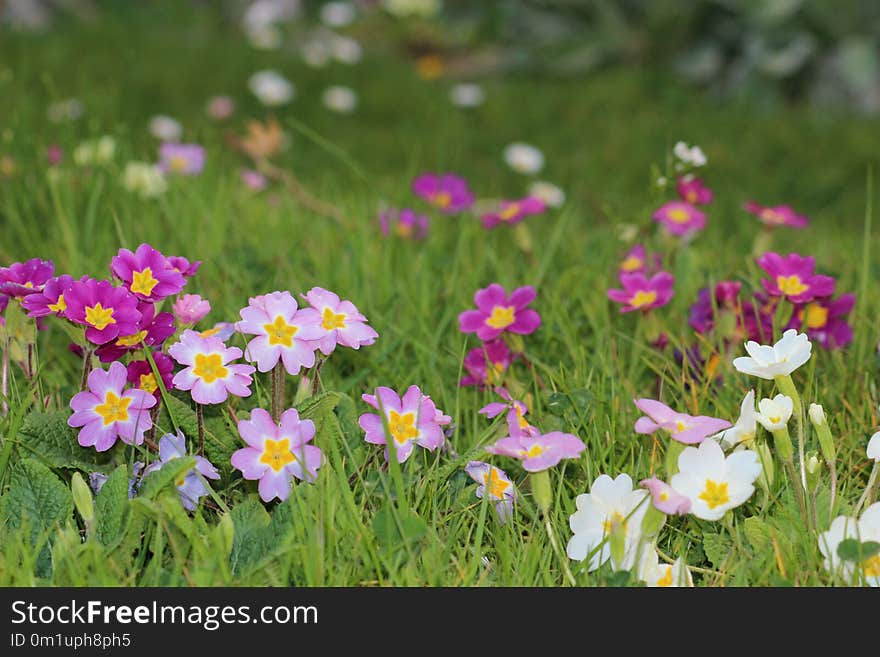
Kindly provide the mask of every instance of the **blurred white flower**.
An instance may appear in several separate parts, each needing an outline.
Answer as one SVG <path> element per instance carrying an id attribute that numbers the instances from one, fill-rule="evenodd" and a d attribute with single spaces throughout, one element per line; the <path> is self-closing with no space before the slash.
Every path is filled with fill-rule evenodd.
<path id="1" fill-rule="evenodd" d="M 180 123 L 174 119 L 166 115 L 156 115 L 151 118 L 149 124 L 149 130 L 150 134 L 161 141 L 170 142 L 179 142 L 182 135 L 182 128 Z"/>
<path id="2" fill-rule="evenodd" d="M 301 54 L 304 61 L 307 65 L 313 68 L 321 68 L 327 65 L 330 60 L 331 55 L 328 45 L 324 40 L 318 39 L 312 39 L 304 42 L 300 49 Z"/>
<path id="3" fill-rule="evenodd" d="M 505 161 L 513 170 L 523 174 L 533 174 L 538 172 L 544 167 L 544 155 L 540 150 L 533 146 L 525 143 L 518 142 L 509 144 L 504 150 L 503 155 Z"/>
<path id="4" fill-rule="evenodd" d="M 354 64 L 360 61 L 362 57 L 362 48 L 359 42 L 352 38 L 339 35 L 333 35 L 329 42 L 330 51 L 334 59 L 345 64 Z"/>
<path id="5" fill-rule="evenodd" d="M 673 148 L 673 153 L 676 158 L 682 164 L 694 167 L 701 167 L 707 165 L 707 158 L 699 146 L 689 147 L 684 141 L 678 141 Z"/>
<path id="6" fill-rule="evenodd" d="M 355 20 L 357 12 L 355 7 L 352 3 L 343 1 L 333 1 L 325 3 L 321 8 L 320 13 L 320 18 L 323 23 L 331 27 L 338 28 L 348 26 Z"/>
<path id="7" fill-rule="evenodd" d="M 324 90 L 322 97 L 322 101 L 325 106 L 332 111 L 340 113 L 351 113 L 356 109 L 358 101 L 357 94 L 350 88 L 342 86 L 331 86 Z"/>
<path id="8" fill-rule="evenodd" d="M 150 198 L 158 196 L 165 192 L 167 188 L 167 182 L 159 169 L 156 165 L 145 162 L 132 161 L 126 164 L 122 177 L 122 183 L 126 189 L 137 194 L 143 198 Z"/>
<path id="9" fill-rule="evenodd" d="M 832 522 L 828 530 L 819 535 L 819 548 L 824 558 L 824 566 L 827 571 L 837 573 L 847 580 L 852 580 L 857 572 L 869 586 L 876 587 L 880 586 L 880 555 L 874 554 L 857 563 L 853 560 L 844 560 L 837 551 L 840 545 L 845 539 L 855 539 L 861 544 L 880 541 L 880 502 L 876 502 L 867 508 L 858 519 L 846 516 L 838 516 Z"/>
<path id="10" fill-rule="evenodd" d="M 242 21 L 246 31 L 252 29 L 264 27 L 274 24 L 291 20 L 297 17 L 301 8 L 301 0 L 257 0 L 250 4 L 243 14 Z"/>
<path id="11" fill-rule="evenodd" d="M 556 208 L 560 207 L 564 204 L 566 197 L 565 192 L 560 188 L 554 184 L 546 181 L 535 181 L 529 185 L 528 192 L 529 196 L 535 197 L 541 200 L 547 206 Z"/>
<path id="12" fill-rule="evenodd" d="M 283 42 L 283 36 L 282 32 L 278 26 L 273 24 L 256 27 L 246 29 L 246 35 L 251 46 L 256 49 L 261 50 L 276 50 L 280 48 Z"/>
<path id="13" fill-rule="evenodd" d="M 80 166 L 89 166 L 106 164 L 113 160 L 115 153 L 116 143 L 113 137 L 105 135 L 97 139 L 82 142 L 74 149 L 73 156 L 74 162 Z"/>
<path id="14" fill-rule="evenodd" d="M 209 117 L 216 120 L 223 120 L 229 118 L 235 112 L 235 100 L 229 96 L 222 95 L 211 97 L 207 102 L 205 110 Z"/>
<path id="15" fill-rule="evenodd" d="M 295 86 L 275 70 L 268 70 L 255 73 L 249 78 L 248 85 L 251 91 L 261 103 L 267 106 L 279 106 L 287 103 L 295 96 Z"/>
<path id="16" fill-rule="evenodd" d="M 426 18 L 434 16 L 440 11 L 442 5 L 440 0 L 383 0 L 382 4 L 386 11 L 394 16 L 399 18 L 412 17 L 419 17 Z"/>
<path id="17" fill-rule="evenodd" d="M 460 83 L 453 86 L 450 91 L 450 100 L 456 106 L 464 108 L 476 107 L 482 104 L 485 99 L 485 94 L 483 90 L 479 85 L 472 83 Z"/>
<path id="18" fill-rule="evenodd" d="M 55 123 L 59 123 L 78 119 L 83 114 L 83 105 L 77 98 L 68 98 L 50 104 L 47 108 L 47 117 L 50 122 Z"/>

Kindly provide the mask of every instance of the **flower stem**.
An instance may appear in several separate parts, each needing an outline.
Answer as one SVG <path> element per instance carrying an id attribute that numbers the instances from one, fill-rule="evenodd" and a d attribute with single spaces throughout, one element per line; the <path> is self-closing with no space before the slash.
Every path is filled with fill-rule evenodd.
<path id="1" fill-rule="evenodd" d="M 8 413 L 9 408 L 7 399 L 8 391 L 9 350 L 9 341 L 8 337 L 5 341 L 2 357 L 2 365 L 0 365 L 0 398 L 0 415 L 5 417 Z"/>
<path id="2" fill-rule="evenodd" d="M 280 359 L 276 366 L 270 371 L 271 393 L 272 397 L 271 402 L 272 415 L 275 422 L 280 422 L 280 417 L 284 403 L 285 389 L 285 385 L 283 365 Z"/>
<path id="3" fill-rule="evenodd" d="M 200 456 L 204 456 L 204 426 L 203 405 L 196 402 L 197 429 L 198 437 L 198 453 Z"/>
<path id="4" fill-rule="evenodd" d="M 792 399 L 793 405 L 793 413 L 796 417 L 798 432 L 798 455 L 800 472 L 801 486 L 805 491 L 807 487 L 805 462 L 804 433 L 803 427 L 804 421 L 802 416 L 803 412 L 803 408 L 799 394 L 790 375 L 774 377 L 780 391 L 785 395 Z"/>
<path id="5" fill-rule="evenodd" d="M 875 462 L 868 483 L 864 492 L 857 504 L 853 512 L 854 517 L 858 515 L 863 506 L 872 504 L 876 497 L 878 486 L 880 483 L 880 462 Z"/>
<path id="6" fill-rule="evenodd" d="M 312 394 L 313 396 L 318 394 L 320 383 L 320 373 L 322 365 L 323 365 L 324 359 L 319 356 L 318 361 L 313 369 L 312 379 L 313 383 L 312 388 Z"/>
<path id="7" fill-rule="evenodd" d="M 84 356 L 80 390 L 85 391 L 90 373 L 92 369 L 92 349 L 89 347 L 85 347 Z"/>
<path id="8" fill-rule="evenodd" d="M 805 491 L 800 482 L 795 470 L 792 458 L 783 459 L 784 466 L 792 482 L 801 515 L 807 529 L 811 529 L 806 505 L 805 495 Z"/>

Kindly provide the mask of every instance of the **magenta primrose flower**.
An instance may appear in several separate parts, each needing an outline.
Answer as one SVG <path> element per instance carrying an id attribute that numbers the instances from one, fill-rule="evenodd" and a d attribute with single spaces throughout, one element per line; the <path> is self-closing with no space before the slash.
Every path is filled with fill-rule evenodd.
<path id="1" fill-rule="evenodd" d="M 287 372 L 292 375 L 298 374 L 301 368 L 311 368 L 315 363 L 315 351 L 318 345 L 317 341 L 325 336 L 327 332 L 321 325 L 321 315 L 313 308 L 298 309 L 298 303 L 289 291 L 275 291 L 265 295 L 249 298 L 249 305 L 240 311 L 241 320 L 236 326 L 239 332 L 257 336 L 248 343 L 245 352 L 246 360 L 257 363 L 257 369 L 261 372 L 269 372 L 281 359 Z"/>
<path id="2" fill-rule="evenodd" d="M 745 206 L 746 211 L 757 217 L 761 222 L 768 226 L 788 226 L 794 228 L 804 228 L 809 224 L 809 220 L 806 216 L 797 214 L 791 207 L 786 205 L 772 206 L 763 206 L 753 201 L 748 201 Z"/>
<path id="3" fill-rule="evenodd" d="M 126 353 L 141 349 L 143 342 L 149 347 L 162 345 L 166 339 L 175 333 L 174 318 L 170 312 L 155 313 L 155 305 L 141 301 L 138 305 L 141 317 L 137 324 L 135 333 L 120 337 L 103 345 L 95 351 L 102 362 L 111 362 L 120 358 Z"/>
<path id="4" fill-rule="evenodd" d="M 420 240 L 427 237 L 429 228 L 429 217 L 425 215 L 419 215 L 413 209 L 406 208 L 399 210 L 389 210 L 381 213 L 379 217 L 380 225 L 383 234 L 387 236 L 393 233 L 399 237 Z"/>
<path id="5" fill-rule="evenodd" d="M 689 202 L 674 200 L 666 203 L 653 214 L 652 218 L 657 222 L 662 224 L 670 234 L 684 237 L 702 230 L 706 224 L 706 215 Z"/>
<path id="6" fill-rule="evenodd" d="M 194 455 L 196 463 L 193 468 L 179 476 L 175 483 L 183 505 L 188 511 L 194 511 L 200 498 L 208 495 L 209 491 L 202 478 L 216 480 L 220 479 L 220 475 L 215 466 L 205 458 L 199 455 Z M 150 464 L 143 472 L 144 477 L 153 472 L 159 470 L 165 465 L 173 460 L 187 456 L 186 438 L 179 430 L 176 434 L 167 434 L 161 437 L 158 443 L 159 451 L 159 459 Z"/>
<path id="7" fill-rule="evenodd" d="M 125 288 L 114 286 L 108 281 L 85 278 L 72 283 L 63 295 L 67 307 L 65 315 L 72 322 L 86 326 L 85 337 L 94 344 L 102 345 L 121 337 L 134 335 L 140 330 L 139 325 L 142 315 L 138 307 L 138 299 Z"/>
<path id="8" fill-rule="evenodd" d="M 494 385 L 500 382 L 512 362 L 512 354 L 506 343 L 500 339 L 496 339 L 471 350 L 467 353 L 463 361 L 463 365 L 467 373 L 460 381 L 459 386 L 475 386 Z"/>
<path id="9" fill-rule="evenodd" d="M 488 463 L 477 461 L 470 461 L 464 469 L 469 477 L 479 484 L 476 490 L 476 496 L 480 499 L 486 497 L 491 501 L 495 502 L 495 508 L 499 524 L 502 524 L 512 516 L 514 503 L 516 495 L 514 484 L 503 470 Z"/>
<path id="10" fill-rule="evenodd" d="M 659 401 L 641 398 L 634 400 L 636 407 L 647 415 L 637 419 L 634 427 L 636 432 L 642 434 L 651 434 L 661 429 L 667 431 L 674 440 L 684 444 L 699 444 L 707 437 L 732 426 L 730 422 L 725 420 L 706 416 L 693 416 L 675 411 Z"/>
<path id="11" fill-rule="evenodd" d="M 196 274 L 202 263 L 202 261 L 195 261 L 191 262 L 186 258 L 182 256 L 168 256 L 167 259 L 173 270 L 183 275 L 187 280 Z"/>
<path id="12" fill-rule="evenodd" d="M 251 393 L 250 388 L 254 366 L 239 364 L 233 364 L 232 361 L 242 356 L 242 351 L 236 347 L 228 347 L 217 337 L 201 337 L 197 332 L 187 329 L 181 336 L 179 341 L 169 347 L 168 352 L 177 362 L 186 367 L 173 377 L 172 382 L 177 389 L 190 391 L 194 401 L 201 404 L 218 404 L 226 400 L 229 394 L 240 397 L 248 397 Z"/>
<path id="13" fill-rule="evenodd" d="M 829 297 L 820 298 L 801 306 L 797 306 L 786 328 L 804 329 L 810 338 L 820 343 L 822 347 L 830 350 L 842 348 L 852 342 L 853 336 L 853 331 L 846 318 L 853 309 L 855 302 L 855 294 L 845 294 L 833 300 Z"/>
<path id="14" fill-rule="evenodd" d="M 541 316 L 535 311 L 526 307 L 536 298 L 536 290 L 531 286 L 519 287 L 512 291 L 509 298 L 501 285 L 494 283 L 485 288 L 481 289 L 475 294 L 474 299 L 477 309 L 462 312 L 459 316 L 459 327 L 462 333 L 476 333 L 477 337 L 485 342 L 494 340 L 507 331 L 512 333 L 525 335 L 533 333 L 541 325 Z"/>
<path id="15" fill-rule="evenodd" d="M 258 490 L 262 501 L 268 502 L 276 498 L 282 501 L 288 499 L 294 478 L 312 483 L 317 480 L 318 470 L 323 464 L 323 455 L 319 447 L 309 444 L 315 436 L 315 426 L 312 420 L 301 420 L 296 409 L 289 409 L 282 413 L 279 424 L 275 423 L 268 412 L 261 408 L 255 408 L 251 413 L 249 420 L 238 421 L 238 432 L 248 446 L 232 453 L 231 463 L 248 480 L 259 480 Z"/>
<path id="16" fill-rule="evenodd" d="M 143 444 L 144 432 L 152 427 L 149 409 L 156 405 L 156 400 L 151 394 L 139 389 L 125 389 L 127 374 L 125 366 L 115 361 L 107 371 L 96 367 L 87 378 L 88 390 L 76 394 L 69 402 L 73 412 L 67 423 L 74 428 L 81 427 L 78 436 L 78 443 L 84 447 L 95 447 L 98 452 L 108 451 L 119 437 L 126 444 Z"/>
<path id="17" fill-rule="evenodd" d="M 620 264 L 618 269 L 620 274 L 629 273 L 645 273 L 647 266 L 647 261 L 646 250 L 644 246 L 640 244 L 636 244 L 624 257 Z"/>
<path id="18" fill-rule="evenodd" d="M 129 249 L 120 249 L 117 256 L 111 259 L 111 272 L 125 283 L 126 287 L 141 300 L 154 302 L 179 293 L 187 282 L 182 273 L 174 268 L 169 259 L 148 244 L 142 243 L 133 254 Z"/>
<path id="19" fill-rule="evenodd" d="M 210 312 L 211 308 L 209 301 L 204 299 L 199 294 L 184 294 L 176 300 L 172 307 L 174 315 L 178 322 L 184 325 L 193 325 L 205 317 Z"/>
<path id="20" fill-rule="evenodd" d="M 495 392 L 505 400 L 505 402 L 493 402 L 480 409 L 478 412 L 491 419 L 507 411 L 506 419 L 510 436 L 517 438 L 526 435 L 539 435 L 540 432 L 525 419 L 528 409 L 525 403 L 518 400 L 514 400 L 504 388 L 496 388 Z"/>
<path id="21" fill-rule="evenodd" d="M 408 388 L 402 398 L 392 389 L 385 387 L 376 387 L 374 395 L 365 394 L 361 397 L 366 403 L 384 414 L 385 422 L 379 414 L 365 413 L 358 418 L 359 425 L 365 432 L 365 441 L 372 444 L 387 445 L 385 426 L 387 421 L 388 432 L 393 439 L 398 463 L 404 463 L 413 452 L 416 445 L 433 452 L 445 444 L 445 436 L 441 427 L 451 422 L 451 418 L 443 414 L 429 397 L 423 394 L 419 388 L 413 385 Z M 389 461 L 389 451 L 386 446 L 385 457 Z"/>
<path id="22" fill-rule="evenodd" d="M 22 307 L 27 311 L 27 315 L 34 318 L 51 315 L 64 316 L 67 309 L 67 305 L 63 295 L 74 281 L 72 276 L 65 274 L 57 277 L 50 278 L 39 292 L 30 293 L 22 299 Z"/>
<path id="23" fill-rule="evenodd" d="M 151 366 L 148 360 L 134 360 L 127 365 L 127 380 L 134 387 L 154 395 L 157 399 L 162 395 Z M 153 358 L 166 390 L 173 390 L 173 379 L 174 361 L 164 353 L 158 351 L 153 353 Z"/>
<path id="24" fill-rule="evenodd" d="M 366 317 L 360 313 L 353 303 L 347 300 L 340 300 L 339 296 L 334 293 L 319 287 L 314 287 L 303 296 L 313 308 L 318 311 L 320 318 L 320 326 L 324 332 L 317 342 L 318 348 L 324 355 L 328 355 L 334 351 L 337 345 L 358 349 L 362 346 L 372 345 L 378 337 L 378 333 L 366 323 Z"/>
<path id="25" fill-rule="evenodd" d="M 692 504 L 690 498 L 681 494 L 676 491 L 668 484 L 655 477 L 651 477 L 640 482 L 640 485 L 645 488 L 650 492 L 654 506 L 660 511 L 668 515 L 685 515 L 690 512 Z"/>
<path id="26" fill-rule="evenodd" d="M 474 202 L 474 196 L 469 189 L 465 179 L 452 173 L 437 174 L 433 173 L 425 173 L 416 178 L 413 182 L 412 187 L 413 192 L 433 205 L 446 214 L 456 214 L 470 208 Z"/>
<path id="27" fill-rule="evenodd" d="M 190 175 L 200 174 L 204 168 L 205 160 L 205 151 L 202 146 L 195 144 L 163 143 L 160 147 L 158 168 L 163 173 Z"/>
<path id="28" fill-rule="evenodd" d="M 674 276 L 667 272 L 660 272 L 648 279 L 642 273 L 620 274 L 620 281 L 623 289 L 609 289 L 606 294 L 610 300 L 623 305 L 619 312 L 625 313 L 638 310 L 645 311 L 668 304 L 673 295 Z"/>
<path id="29" fill-rule="evenodd" d="M 522 433 L 519 437 L 509 436 L 501 439 L 493 445 L 486 448 L 487 452 L 498 455 L 508 456 L 521 460 L 523 468 L 528 472 L 540 472 L 556 465 L 563 459 L 570 458 L 577 458 L 586 448 L 583 442 L 574 435 L 555 431 L 546 434 L 536 433 Z"/>
<path id="30" fill-rule="evenodd" d="M 705 186 L 701 179 L 692 175 L 681 176 L 677 180 L 677 192 L 682 200 L 693 205 L 705 205 L 710 204 L 713 198 L 713 194 L 711 190 Z"/>
<path id="31" fill-rule="evenodd" d="M 512 225 L 518 223 L 528 216 L 539 214 L 543 212 L 546 208 L 545 203 L 540 199 L 536 197 L 528 197 L 518 200 L 501 200 L 499 207 L 495 212 L 486 213 L 481 216 L 481 221 L 484 228 L 489 229 L 493 228 L 500 224 L 505 224 Z"/>
<path id="32" fill-rule="evenodd" d="M 757 264 L 769 275 L 770 279 L 762 279 L 762 283 L 768 294 L 775 297 L 784 296 L 791 302 L 795 304 L 807 303 L 817 298 L 833 296 L 835 288 L 835 279 L 828 276 L 814 274 L 815 262 L 814 257 L 803 257 L 795 253 L 784 256 L 774 252 L 769 252 L 757 259 Z"/>
<path id="33" fill-rule="evenodd" d="M 7 267 L 0 267 L 0 294 L 7 295 L 14 298 L 23 297 L 43 289 L 43 286 L 54 276 L 54 262 L 35 258 L 22 263 L 14 263 Z"/>

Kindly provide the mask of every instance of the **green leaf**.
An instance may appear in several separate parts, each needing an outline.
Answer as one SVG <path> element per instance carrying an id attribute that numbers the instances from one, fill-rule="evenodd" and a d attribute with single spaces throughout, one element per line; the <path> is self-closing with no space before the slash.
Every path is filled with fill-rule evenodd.
<path id="1" fill-rule="evenodd" d="M 121 465 L 113 471 L 96 496 L 96 539 L 105 546 L 114 547 L 123 537 L 131 519 L 129 495 L 129 473 L 127 465 Z"/>
<path id="2" fill-rule="evenodd" d="M 762 519 L 755 517 L 750 517 L 745 519 L 744 524 L 744 532 L 748 541 L 756 553 L 763 553 L 770 545 L 772 540 L 771 531 L 768 525 Z"/>
<path id="3" fill-rule="evenodd" d="M 724 562 L 730 550 L 731 545 L 730 540 L 726 535 L 711 533 L 704 533 L 702 543 L 705 554 L 714 567 L 720 568 Z"/>
<path id="4" fill-rule="evenodd" d="M 838 556 L 843 560 L 860 563 L 880 553 L 880 543 L 873 541 L 860 542 L 854 538 L 849 538 L 840 542 L 837 549 Z"/>
<path id="5" fill-rule="evenodd" d="M 375 514 L 372 524 L 373 531 L 380 546 L 389 551 L 395 551 L 409 544 L 417 543 L 427 532 L 427 523 L 413 511 L 405 511 L 396 510 L 390 506 L 384 506 Z M 398 525 L 395 514 L 400 521 Z"/>
<path id="6" fill-rule="evenodd" d="M 268 530 L 272 519 L 258 498 L 251 496 L 245 501 L 236 505 L 230 512 L 234 529 L 233 542 L 230 558 L 230 564 L 234 575 L 243 572 L 247 567 L 261 559 L 269 549 Z"/>
<path id="7" fill-rule="evenodd" d="M 194 467 L 196 462 L 194 457 L 188 456 L 174 459 L 164 464 L 161 468 L 150 473 L 143 480 L 141 485 L 138 490 L 138 496 L 147 499 L 155 499 L 164 488 L 170 485 L 176 485 L 177 480 Z"/>
<path id="8" fill-rule="evenodd" d="M 81 447 L 77 441 L 77 432 L 67 424 L 70 413 L 65 411 L 39 412 L 28 413 L 19 432 L 19 448 L 32 454 L 52 467 L 61 468 L 76 468 L 87 472 L 106 471 L 110 468 L 108 464 L 111 457 L 110 452 L 100 453 L 92 448 Z"/>

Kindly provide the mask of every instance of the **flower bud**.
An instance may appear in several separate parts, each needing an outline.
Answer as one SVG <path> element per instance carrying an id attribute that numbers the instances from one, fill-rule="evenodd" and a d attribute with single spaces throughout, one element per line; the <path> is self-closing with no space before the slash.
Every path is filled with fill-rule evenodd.
<path id="1" fill-rule="evenodd" d="M 835 460 L 836 456 L 836 451 L 833 438 L 830 429 L 823 407 L 818 404 L 810 404 L 809 413 L 810 420 L 814 427 L 819 442 L 822 455 L 829 464 Z"/>
<path id="2" fill-rule="evenodd" d="M 641 528 L 642 536 L 646 539 L 650 539 L 657 535 L 665 523 L 666 518 L 666 514 L 657 509 L 653 504 L 650 504 L 648 509 L 645 514 L 642 521 Z"/>
<path id="3" fill-rule="evenodd" d="M 762 466 L 762 471 L 758 478 L 757 483 L 765 492 L 769 493 L 772 488 L 775 478 L 775 467 L 771 451 L 768 445 L 764 441 L 756 442 L 754 448 L 757 452 Z"/>
<path id="4" fill-rule="evenodd" d="M 814 426 L 818 428 L 826 423 L 826 417 L 822 405 L 814 403 L 811 403 L 809 409 L 809 417 Z"/>
<path id="5" fill-rule="evenodd" d="M 822 461 L 818 458 L 818 454 L 814 451 L 807 454 L 805 460 L 805 465 L 807 480 L 807 487 L 809 491 L 813 492 L 818 488 L 822 467 Z"/>
<path id="6" fill-rule="evenodd" d="M 89 530 L 90 530 L 95 518 L 95 513 L 91 490 L 79 472 L 75 472 L 72 477 L 71 482 L 71 488 L 74 504 L 78 512 Z"/>

